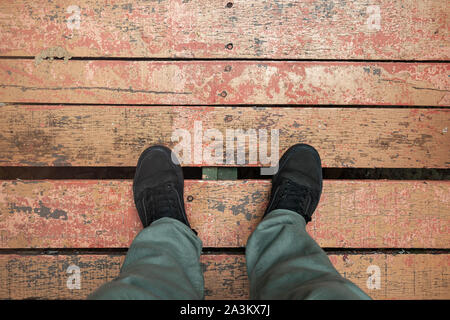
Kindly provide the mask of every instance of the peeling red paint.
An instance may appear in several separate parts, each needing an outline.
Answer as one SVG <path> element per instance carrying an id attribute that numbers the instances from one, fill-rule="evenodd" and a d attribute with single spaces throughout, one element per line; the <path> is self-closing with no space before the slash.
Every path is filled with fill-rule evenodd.
<path id="1" fill-rule="evenodd" d="M 367 25 L 367 8 L 370 4 L 364 1 L 332 1 L 333 8 L 329 9 L 313 1 L 294 2 L 289 4 L 280 4 L 280 8 L 267 8 L 267 4 L 242 1 L 236 4 L 236 10 L 230 11 L 220 4 L 206 0 L 187 2 L 182 0 L 162 1 L 149 3 L 143 0 L 134 1 L 131 13 L 127 1 L 101 2 L 82 1 L 76 4 L 81 8 L 81 22 L 79 30 L 70 30 L 65 23 L 69 15 L 66 11 L 67 3 L 61 0 L 56 0 L 43 6 L 30 0 L 19 0 L 1 8 L 5 17 L 0 23 L 0 54 L 4 56 L 33 56 L 51 46 L 62 46 L 74 56 L 102 57 L 109 56 L 119 57 L 250 58 L 304 59 L 408 59 L 448 60 L 450 52 L 447 42 L 448 32 L 446 28 L 447 12 L 446 3 L 428 0 L 420 1 L 420 10 L 416 1 L 384 0 L 377 2 L 382 17 L 380 30 L 368 30 Z M 226 43 L 234 43 L 233 49 L 228 51 L 225 47 Z M 429 50 L 429 48 L 440 48 L 440 50 Z"/>
<path id="2" fill-rule="evenodd" d="M 387 63 L 311 62 L 286 62 L 208 61 L 204 62 L 192 61 L 163 62 L 157 61 L 70 61 L 66 63 L 61 61 L 43 62 L 36 67 L 32 61 L 14 60 L 0 61 L 0 100 L 20 102 L 59 103 L 169 104 L 302 104 L 401 105 L 446 106 L 450 105 L 450 65 L 437 63 Z M 226 95 L 220 96 L 223 91 Z"/>
<path id="3" fill-rule="evenodd" d="M 104 248 L 127 247 L 142 227 L 132 200 L 131 181 L 98 181 L 94 180 L 74 181 L 55 181 L 49 180 L 30 183 L 4 181 L 0 185 L 0 230 L 3 230 L 0 243 L 2 248 L 59 248 L 63 247 L 76 248 Z M 450 184 L 446 181 L 428 181 L 426 185 L 421 181 L 332 181 L 325 181 L 321 202 L 307 229 L 319 245 L 327 247 L 370 248 L 447 248 L 449 243 L 450 227 L 448 218 L 450 202 L 449 192 Z M 267 204 L 270 182 L 257 180 L 241 181 L 205 181 L 185 180 L 185 197 L 192 196 L 194 201 L 185 201 L 187 214 L 191 224 L 198 232 L 205 247 L 244 247 L 248 237 L 258 224 Z M 66 212 L 67 219 L 40 216 L 35 209 L 44 206 L 52 212 L 58 210 Z"/>

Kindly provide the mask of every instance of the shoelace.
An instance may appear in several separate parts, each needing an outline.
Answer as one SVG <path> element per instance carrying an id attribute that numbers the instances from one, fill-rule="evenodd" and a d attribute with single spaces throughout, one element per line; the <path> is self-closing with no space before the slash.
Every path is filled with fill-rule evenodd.
<path id="1" fill-rule="evenodd" d="M 312 220 L 306 213 L 307 210 L 314 197 L 310 189 L 304 186 L 298 184 L 286 178 L 281 184 L 280 193 L 278 197 L 277 202 L 275 206 L 281 201 L 283 201 L 283 206 L 300 213 L 308 221 Z"/>
<path id="2" fill-rule="evenodd" d="M 174 188 L 172 184 L 169 183 L 164 185 L 152 188 L 147 188 L 143 191 L 144 195 L 142 198 L 142 203 L 144 210 L 146 222 L 149 225 L 152 221 L 153 217 L 158 216 L 164 217 L 165 216 L 173 216 L 174 211 L 179 211 L 179 200 Z"/>

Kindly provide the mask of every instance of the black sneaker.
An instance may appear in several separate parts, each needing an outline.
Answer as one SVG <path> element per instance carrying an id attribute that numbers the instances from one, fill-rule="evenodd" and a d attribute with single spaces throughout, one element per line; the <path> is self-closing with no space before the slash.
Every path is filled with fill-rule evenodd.
<path id="1" fill-rule="evenodd" d="M 154 221 L 163 217 L 170 217 L 178 220 L 190 227 L 185 211 L 183 193 L 184 183 L 183 172 L 174 154 L 173 158 L 177 161 L 176 165 L 172 160 L 172 153 L 170 149 L 164 146 L 153 146 L 146 149 L 141 155 L 138 161 L 133 184 L 134 201 L 140 218 L 144 228 L 148 226 Z"/>
<path id="2" fill-rule="evenodd" d="M 264 216 L 273 210 L 278 209 L 287 209 L 298 213 L 305 218 L 307 224 L 311 219 L 311 217 L 319 202 L 322 190 L 322 170 L 320 157 L 316 149 L 311 146 L 304 144 L 296 144 L 288 149 L 280 159 L 277 173 L 273 176 L 271 194 L 269 204 L 264 214 Z"/>

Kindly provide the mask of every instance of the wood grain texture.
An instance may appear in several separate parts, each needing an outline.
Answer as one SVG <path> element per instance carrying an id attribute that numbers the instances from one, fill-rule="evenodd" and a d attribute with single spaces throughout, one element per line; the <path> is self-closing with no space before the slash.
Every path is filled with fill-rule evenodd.
<path id="1" fill-rule="evenodd" d="M 129 104 L 179 104 L 184 105 L 241 104 L 281 104 L 398 105 L 450 106 L 450 64 L 436 63 L 295 62 L 287 61 L 279 62 L 257 61 L 128 61 L 61 61 L 43 62 L 37 66 L 32 60 L 0 60 L 0 101 L 7 102 Z"/>
<path id="2" fill-rule="evenodd" d="M 0 255 L 0 299 L 83 299 L 102 284 L 113 279 L 117 276 L 124 257 L 120 256 L 96 255 L 54 255 L 27 256 L 13 255 Z M 374 299 L 450 299 L 450 293 L 448 289 L 450 278 L 450 256 L 446 254 L 366 254 L 337 255 L 333 254 L 328 256 L 336 268 L 343 276 L 352 281 Z M 248 281 L 244 255 L 201 255 L 201 262 L 203 266 L 205 282 L 205 299 L 249 299 Z M 80 267 L 81 283 L 81 289 L 68 289 L 67 282 L 70 275 L 67 270 L 71 264 Z M 381 289 L 369 289 L 366 282 L 371 274 L 367 272 L 368 266 L 378 266 L 380 270 Z"/>
<path id="3" fill-rule="evenodd" d="M 423 59 L 448 60 L 450 56 L 449 35 L 449 7 L 445 0 L 381 0 L 374 3 L 366 1 L 313 0 L 305 1 L 255 1 L 235 0 L 232 8 L 226 8 L 226 1 L 186 1 L 182 0 L 136 1 L 120 0 L 113 3 L 107 1 L 81 0 L 76 2 L 65 0 L 55 0 L 44 4 L 33 0 L 3 1 L 0 6 L 0 56 L 47 56 L 50 48 L 61 47 L 71 56 L 100 57 L 243 58 L 342 59 L 381 59 L 406 60 Z M 74 19 L 77 10 L 68 11 L 71 5 L 79 6 L 79 19 Z M 375 13 L 379 11 L 379 23 L 373 23 Z"/>
<path id="4" fill-rule="evenodd" d="M 113 248 L 128 247 L 142 227 L 134 205 L 130 181 L 6 181 L 0 182 L 0 248 Z M 450 181 L 350 181 L 326 180 L 320 203 L 307 230 L 322 247 L 343 248 L 450 248 Z M 185 205 L 189 221 L 200 237 L 204 247 L 244 247 L 249 236 L 259 223 L 266 207 L 271 184 L 269 181 L 254 180 L 242 181 L 205 181 L 185 180 Z"/>
<path id="5" fill-rule="evenodd" d="M 152 107 L 108 106 L 6 105 L 0 107 L 0 165 L 8 166 L 135 166 L 139 156 L 144 149 L 153 144 L 164 144 L 172 148 L 186 144 L 191 146 L 191 157 L 186 153 L 181 160 L 183 165 L 206 166 L 217 165 L 216 161 L 205 156 L 211 152 L 212 140 L 205 137 L 208 129 L 217 129 L 225 142 L 222 150 L 226 150 L 227 131 L 240 129 L 248 133 L 251 128 L 262 141 L 266 141 L 269 149 L 272 142 L 276 140 L 272 130 L 279 135 L 279 156 L 291 146 L 299 142 L 311 144 L 320 152 L 323 167 L 331 167 L 448 168 L 450 163 L 450 136 L 448 132 L 450 125 L 450 112 L 446 109 L 416 109 L 338 108 L 313 108 L 227 107 Z M 237 164 L 254 166 L 261 163 L 261 151 L 253 164 L 249 161 L 248 143 L 245 147 L 245 163 Z M 233 160 L 227 163 L 221 158 L 223 165 L 235 166 L 237 162 L 236 151 L 235 146 Z M 195 157 L 194 143 L 200 152 L 204 151 L 205 157 Z M 187 136 L 177 135 L 181 128 Z M 266 140 L 260 130 L 267 130 Z M 203 143 L 195 139 L 203 135 Z"/>

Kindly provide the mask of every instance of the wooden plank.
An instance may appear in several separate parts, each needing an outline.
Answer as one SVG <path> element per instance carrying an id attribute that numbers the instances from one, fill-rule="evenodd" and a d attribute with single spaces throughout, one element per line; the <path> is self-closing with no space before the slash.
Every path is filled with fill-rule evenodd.
<path id="1" fill-rule="evenodd" d="M 94 255 L 35 255 L 31 256 L 21 255 L 0 255 L 0 299 L 83 299 L 102 284 L 113 279 L 118 275 L 120 267 L 123 261 L 123 256 Z M 338 271 L 345 277 L 352 281 L 374 299 L 450 299 L 450 293 L 448 289 L 450 278 L 449 270 L 450 258 L 449 254 L 371 254 L 363 255 L 359 254 L 341 255 L 331 254 L 330 259 Z M 205 290 L 205 299 L 248 299 L 249 295 L 248 281 L 244 255 L 201 255 L 201 262 L 204 266 Z M 73 274 L 73 266 L 79 267 L 80 275 L 80 289 L 69 289 L 67 283 Z M 367 283 L 372 269 L 379 270 L 380 280 L 380 286 L 377 290 L 374 284 L 368 287 Z"/>
<path id="2" fill-rule="evenodd" d="M 237 166 L 263 164 L 267 166 L 276 163 L 277 155 L 264 164 L 264 142 L 271 150 L 271 143 L 276 151 L 278 141 L 279 156 L 292 145 L 301 142 L 315 146 L 321 155 L 324 167 L 329 167 L 448 168 L 450 164 L 450 136 L 447 131 L 450 124 L 450 113 L 448 109 L 409 109 L 343 108 L 203 107 L 84 106 L 6 105 L 0 107 L 0 165 L 8 166 L 135 166 L 140 153 L 151 144 L 165 144 L 172 148 L 180 148 L 186 144 L 191 153 L 186 152 L 181 160 L 183 165 L 206 166 L 218 166 L 218 160 L 206 156 L 211 153 L 212 139 L 207 133 L 222 135 L 224 154 L 227 147 L 231 147 L 231 162 L 221 158 L 219 149 L 220 165 Z M 248 134 L 252 128 L 256 142 L 252 142 L 251 147 L 258 145 L 259 152 L 253 147 L 255 161 L 249 161 L 248 157 L 252 149 L 245 145 L 245 159 L 238 164 L 232 134 L 240 130 Z"/>
<path id="3" fill-rule="evenodd" d="M 7 102 L 128 104 L 180 104 L 184 105 L 223 104 L 287 104 L 396 105 L 450 106 L 450 63 L 381 63 L 351 62 L 233 61 L 118 61 L 114 60 L 88 61 L 60 61 L 44 62 L 37 65 L 31 60 L 14 60 L 2 59 L 0 63 L 0 101 Z"/>
<path id="4" fill-rule="evenodd" d="M 131 181 L 59 181 L 1 181 L 0 186 L 0 248 L 114 248 L 128 247 L 136 235 L 142 228 L 133 202 Z M 325 180 L 321 201 L 307 230 L 322 247 L 346 248 L 450 248 L 450 181 L 377 181 Z M 266 207 L 271 184 L 267 181 L 258 180 L 238 181 L 205 181 L 185 180 L 185 206 L 190 223 L 198 233 L 205 247 L 245 247 L 248 237 L 260 221 Z"/>
<path id="5" fill-rule="evenodd" d="M 75 3 L 67 0 L 55 0 L 44 5 L 38 1 L 18 0 L 13 2 L 5 1 L 0 4 L 0 56 L 36 56 L 40 58 L 50 55 L 93 57 L 113 57 L 228 58 L 327 59 L 405 59 L 448 60 L 450 56 L 449 37 L 449 7 L 445 0 L 380 0 L 373 3 L 366 1 L 312 0 L 295 2 L 234 0 L 231 8 L 226 7 L 226 2 L 205 0 L 197 1 L 171 0 L 150 1 L 138 0 L 131 3 L 126 0 L 113 1 L 80 0 Z"/>

